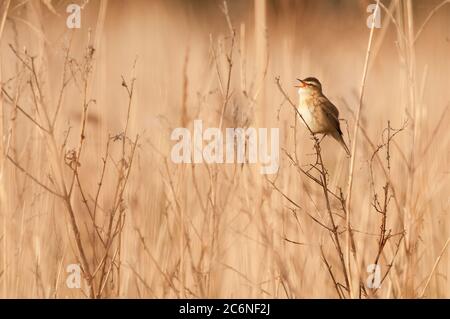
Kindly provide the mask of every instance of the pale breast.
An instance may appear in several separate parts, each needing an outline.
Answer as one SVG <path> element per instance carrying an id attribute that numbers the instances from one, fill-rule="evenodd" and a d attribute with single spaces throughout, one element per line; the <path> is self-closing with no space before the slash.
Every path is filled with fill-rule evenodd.
<path id="1" fill-rule="evenodd" d="M 313 105 L 312 104 L 311 98 L 309 95 L 307 96 L 304 94 L 299 94 L 299 103 L 298 110 L 301 115 L 312 131 L 315 132 L 317 128 L 316 129 L 316 124 L 311 110 L 314 109 L 309 107 Z"/>

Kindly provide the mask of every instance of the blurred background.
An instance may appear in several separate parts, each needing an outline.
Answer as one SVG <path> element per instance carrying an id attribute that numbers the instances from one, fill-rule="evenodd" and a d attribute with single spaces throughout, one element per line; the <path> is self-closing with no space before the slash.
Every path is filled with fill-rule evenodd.
<path id="1" fill-rule="evenodd" d="M 56 167 L 49 164 L 48 145 L 40 131 L 13 106 L 19 104 L 36 117 L 29 75 L 13 50 L 34 57 L 43 97 L 53 113 L 60 96 L 66 53 L 81 65 L 87 47 L 95 48 L 87 89 L 88 99 L 95 99 L 87 113 L 85 150 L 80 160 L 80 177 L 87 193 L 96 195 L 108 136 L 123 133 L 129 111 L 128 137 L 140 136 L 128 183 L 121 202 L 120 233 L 104 256 L 112 269 L 96 281 L 102 297 L 173 298 L 340 298 L 324 259 L 331 265 L 338 282 L 345 282 L 335 244 L 328 230 L 314 222 L 310 215 L 328 225 L 326 202 L 320 187 L 301 173 L 287 155 L 294 154 L 302 168 L 315 161 L 313 143 L 277 86 L 276 77 L 291 100 L 297 102 L 295 79 L 315 76 L 321 81 L 324 94 L 339 108 L 345 140 L 351 144 L 370 30 L 368 6 L 376 1 L 350 0 L 265 0 L 227 1 L 205 0 L 131 1 L 107 0 L 67 1 L 45 0 L 16 1 L 0 0 L 0 85 L 15 98 L 16 104 L 1 93 L 2 147 L 0 205 L 0 296 L 4 298 L 81 298 L 88 295 L 84 279 L 80 289 L 71 289 L 66 286 L 67 265 L 78 263 L 79 254 L 64 203 L 37 184 L 6 157 L 7 153 L 35 176 L 52 186 Z M 450 255 L 447 248 L 450 232 L 448 107 L 450 102 L 450 3 L 446 1 L 382 0 L 381 27 L 374 30 L 361 116 L 361 131 L 357 142 L 352 201 L 352 227 L 355 233 L 357 259 L 352 260 L 353 284 L 361 297 L 397 298 L 418 297 L 450 298 Z M 191 127 L 194 119 L 203 119 L 204 126 L 218 127 L 223 110 L 224 127 L 280 127 L 280 169 L 276 176 L 260 176 L 257 165 L 178 165 L 170 162 L 171 132 L 175 127 Z M 69 149 L 77 146 L 83 115 L 83 96 L 75 77 L 64 89 L 55 135 L 57 143 Z M 350 160 L 335 141 L 326 137 L 321 145 L 331 190 L 346 196 Z M 89 239 L 97 232 L 84 208 L 81 193 L 73 193 L 72 202 L 91 269 L 96 269 L 105 248 Z M 117 158 L 112 155 L 100 197 L 98 225 L 104 225 L 112 213 L 104 209 L 114 198 Z M 380 215 L 374 208 L 374 199 L 382 195 L 386 181 L 390 190 L 386 227 L 392 235 L 378 259 Z M 366 268 L 377 259 L 383 278 L 382 287 L 368 294 L 359 288 L 369 275 Z M 380 150 L 381 163 L 372 165 L 376 147 L 386 142 L 388 122 L 394 129 L 404 128 L 390 145 L 390 151 Z M 81 29 L 67 28 L 68 4 L 81 5 Z M 343 240 L 347 231 L 340 201 L 330 200 Z M 135 78 L 130 110 L 127 89 Z M 66 179 L 72 173 L 65 168 Z"/>

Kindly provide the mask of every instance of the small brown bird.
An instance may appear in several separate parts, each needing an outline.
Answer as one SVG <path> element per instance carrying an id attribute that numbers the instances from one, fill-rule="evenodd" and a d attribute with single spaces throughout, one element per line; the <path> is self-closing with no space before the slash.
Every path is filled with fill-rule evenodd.
<path id="1" fill-rule="evenodd" d="M 309 77 L 302 80 L 297 79 L 301 83 L 295 87 L 298 87 L 299 101 L 298 111 L 310 129 L 315 134 L 324 134 L 324 136 L 329 134 L 340 143 L 340 144 L 345 150 L 350 157 L 350 152 L 343 138 L 343 134 L 340 127 L 339 118 L 339 112 L 335 105 L 333 105 L 323 93 L 321 83 L 315 77 Z"/>

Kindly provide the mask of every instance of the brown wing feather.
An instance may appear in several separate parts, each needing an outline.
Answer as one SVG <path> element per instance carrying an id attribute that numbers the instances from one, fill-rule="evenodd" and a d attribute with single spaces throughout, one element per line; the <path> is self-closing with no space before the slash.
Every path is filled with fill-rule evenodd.
<path id="1" fill-rule="evenodd" d="M 342 136 L 342 132 L 340 128 L 339 117 L 339 111 L 336 106 L 332 103 L 324 96 L 323 96 L 319 98 L 320 102 L 320 105 L 322 109 L 332 124 L 337 130 Z"/>
<path id="2" fill-rule="evenodd" d="M 339 112 L 335 105 L 328 100 L 325 96 L 322 96 L 317 99 L 316 106 L 319 104 L 321 109 L 325 115 L 331 125 L 336 130 L 330 131 L 331 135 L 335 138 L 344 149 L 349 157 L 350 156 L 350 152 L 343 138 L 343 134 L 340 128 L 339 116 Z"/>

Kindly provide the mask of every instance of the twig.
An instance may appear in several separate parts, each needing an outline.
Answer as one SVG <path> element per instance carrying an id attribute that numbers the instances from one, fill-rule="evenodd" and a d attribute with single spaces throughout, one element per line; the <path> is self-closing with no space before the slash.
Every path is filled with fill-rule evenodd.
<path id="1" fill-rule="evenodd" d="M 55 191 L 50 188 L 41 182 L 35 177 L 25 169 L 18 163 L 12 158 L 8 155 L 6 155 L 6 158 L 23 173 L 32 180 L 47 191 L 56 196 L 60 198 L 64 198 L 63 195 L 62 195 Z"/>
<path id="2" fill-rule="evenodd" d="M 320 248 L 322 259 L 326 266 L 332 280 L 337 293 L 340 299 L 343 299 L 343 296 L 341 290 L 337 281 L 332 271 L 331 266 L 328 262 L 326 258 L 323 250 L 323 246 L 321 244 Z"/>

